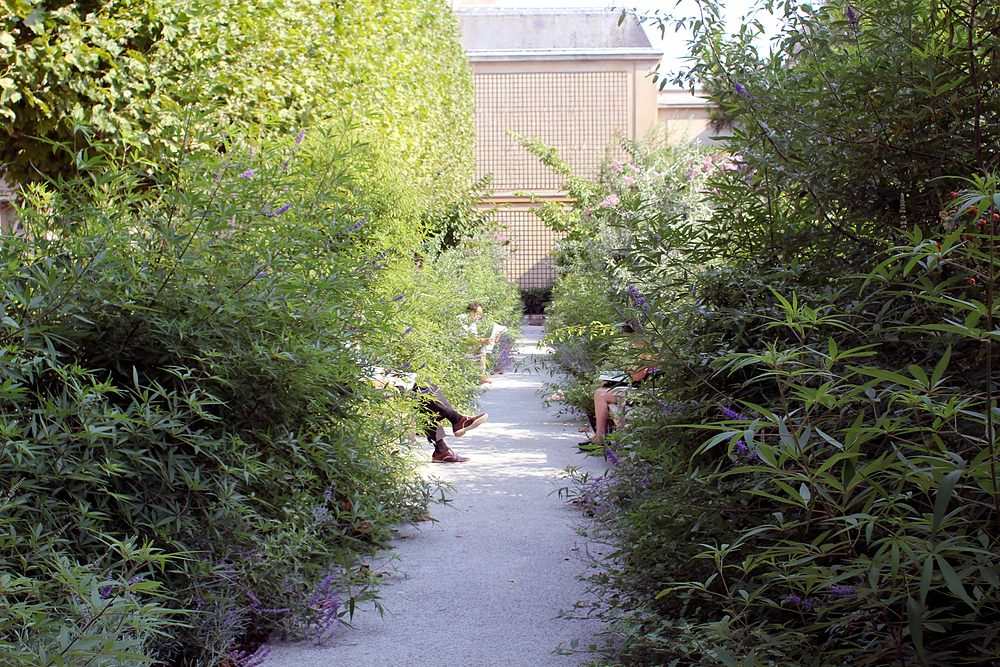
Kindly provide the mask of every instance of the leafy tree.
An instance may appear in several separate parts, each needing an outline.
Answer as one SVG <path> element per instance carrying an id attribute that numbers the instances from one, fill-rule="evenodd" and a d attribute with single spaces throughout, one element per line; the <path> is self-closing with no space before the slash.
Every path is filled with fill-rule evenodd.
<path id="1" fill-rule="evenodd" d="M 7 133 L 0 155 L 11 179 L 19 182 L 74 172 L 73 155 L 51 150 L 51 142 L 67 143 L 80 150 L 96 138 L 154 161 L 180 157 L 195 119 L 223 128 L 232 123 L 274 123 L 292 135 L 307 126 L 351 116 L 418 185 L 425 203 L 446 206 L 458 197 L 471 171 L 471 80 L 458 42 L 455 21 L 446 5 L 430 0 L 349 3 L 300 2 L 156 1 L 119 0 L 56 4 L 41 0 L 9 0 L 0 16 L 0 58 L 6 65 L 0 75 L 0 114 Z"/>
<path id="2" fill-rule="evenodd" d="M 814 6 L 802 3 L 765 4 L 782 12 L 783 29 L 764 54 L 758 43 L 763 30 L 759 23 L 747 23 L 729 39 L 721 25 L 722 4 L 699 1 L 702 17 L 679 21 L 694 28 L 690 66 L 673 77 L 674 83 L 703 83 L 720 107 L 722 124 L 732 126 L 731 150 L 742 158 L 749 184 L 757 186 L 752 197 L 737 197 L 724 217 L 739 240 L 729 252 L 750 254 L 778 246 L 786 259 L 819 247 L 841 260 L 862 261 L 892 241 L 897 230 L 934 228 L 960 180 L 973 174 L 984 175 L 999 165 L 1000 100 L 990 83 L 1000 74 L 996 49 L 998 9 L 994 3 L 952 3 L 897 0 L 890 2 L 832 2 Z"/>

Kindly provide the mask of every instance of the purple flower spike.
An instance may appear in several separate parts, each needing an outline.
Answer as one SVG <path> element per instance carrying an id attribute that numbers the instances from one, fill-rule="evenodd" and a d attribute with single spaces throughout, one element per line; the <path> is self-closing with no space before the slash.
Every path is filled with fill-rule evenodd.
<path id="1" fill-rule="evenodd" d="M 615 453 L 610 447 L 605 447 L 605 451 L 608 458 L 614 465 L 618 465 L 619 459 Z"/>
<path id="2" fill-rule="evenodd" d="M 852 27 L 856 27 L 858 23 L 858 19 L 854 9 L 849 6 L 846 11 L 847 18 L 849 23 Z"/>
<path id="3" fill-rule="evenodd" d="M 252 169 L 249 169 L 238 175 L 238 179 L 246 179 L 250 178 L 255 174 L 256 170 Z"/>
<path id="4" fill-rule="evenodd" d="M 405 297 L 405 295 L 400 294 L 402 295 L 398 295 L 393 298 L 393 301 L 400 301 L 404 299 Z"/>
<path id="5" fill-rule="evenodd" d="M 741 421 L 749 421 L 748 418 L 727 407 L 721 407 L 722 411 L 727 418 L 727 419 Z"/>
<path id="6" fill-rule="evenodd" d="M 810 611 L 813 607 L 813 603 L 809 600 L 793 594 L 788 597 L 786 601 L 789 604 L 794 606 L 803 611 Z"/>
<path id="7" fill-rule="evenodd" d="M 753 103 L 757 99 L 755 96 L 751 96 L 747 90 L 743 85 L 738 82 L 734 82 L 734 91 L 740 96 Z"/>
<path id="8" fill-rule="evenodd" d="M 856 595 L 858 591 L 854 588 L 849 586 L 843 586 L 831 585 L 826 588 L 833 593 L 841 596 Z"/>

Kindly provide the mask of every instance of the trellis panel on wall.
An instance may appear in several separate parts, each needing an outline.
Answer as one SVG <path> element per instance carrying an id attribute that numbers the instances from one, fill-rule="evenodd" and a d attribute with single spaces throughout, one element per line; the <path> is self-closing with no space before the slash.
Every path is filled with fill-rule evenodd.
<path id="1" fill-rule="evenodd" d="M 556 274 L 550 251 L 558 239 L 532 212 L 536 200 L 567 201 L 563 178 L 518 143 L 512 133 L 538 141 L 557 152 L 578 177 L 594 177 L 605 158 L 623 157 L 618 138 L 637 139 L 656 122 L 656 86 L 648 75 L 663 54 L 652 48 L 641 26 L 635 21 L 619 22 L 619 12 L 591 9 L 505 9 L 493 7 L 467 8 L 456 12 L 475 86 L 476 180 L 491 174 L 492 194 L 481 202 L 483 207 L 496 209 L 496 220 L 507 227 L 515 252 L 506 272 L 523 288 L 549 287 Z"/>
<path id="2" fill-rule="evenodd" d="M 493 174 L 492 187 L 498 191 L 558 190 L 562 185 L 562 178 L 521 147 L 510 132 L 539 140 L 545 145 L 556 150 L 578 175 L 591 177 L 599 166 L 607 148 L 616 136 L 627 136 L 629 128 L 627 107 L 629 76 L 626 72 L 526 72 L 478 74 L 474 76 L 476 113 L 476 179 Z"/>

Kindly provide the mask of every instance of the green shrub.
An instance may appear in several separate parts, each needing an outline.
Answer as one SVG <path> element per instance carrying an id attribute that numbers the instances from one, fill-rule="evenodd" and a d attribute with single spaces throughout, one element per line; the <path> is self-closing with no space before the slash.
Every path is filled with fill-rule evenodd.
<path id="1" fill-rule="evenodd" d="M 621 285 L 607 293 L 620 317 L 640 327 L 664 372 L 655 388 L 630 398 L 626 427 L 609 438 L 613 474 L 579 480 L 571 493 L 591 507 L 601 533 L 615 546 L 615 557 L 598 564 L 589 578 L 600 604 L 587 610 L 610 623 L 608 661 L 624 665 L 968 665 L 1000 663 L 995 634 L 1000 611 L 995 362 L 998 205 L 994 142 L 976 130 L 997 107 L 983 96 L 980 75 L 995 69 L 980 27 L 995 18 L 995 7 L 868 3 L 815 7 L 785 5 L 789 23 L 775 56 L 760 59 L 751 44 L 752 24 L 731 39 L 722 38 L 716 4 L 704 3 L 707 21 L 696 25 L 696 66 L 735 125 L 728 147 L 734 156 L 704 184 L 712 213 L 692 223 L 681 215 L 660 215 L 677 201 L 668 197 L 659 208 L 621 189 L 616 165 L 586 191 L 591 225 L 565 260 L 571 271 L 588 271 L 596 284 Z"/>
<path id="2" fill-rule="evenodd" d="M 480 387 L 481 363 L 476 357 L 479 349 L 469 346 L 465 329 L 468 304 L 475 301 L 484 305 L 484 317 L 478 324 L 480 336 L 485 337 L 494 323 L 508 327 L 508 341 L 519 336 L 521 305 L 516 287 L 505 278 L 501 269 L 507 250 L 489 241 L 490 234 L 483 233 L 468 243 L 416 261 L 402 262 L 386 275 L 378 287 L 381 300 L 393 306 L 387 322 L 394 335 L 383 342 L 381 349 L 397 366 L 405 365 L 439 385 L 458 410 L 471 409 Z M 505 349 L 509 352 L 509 346 L 497 345 L 487 366 L 494 368 L 510 362 L 501 358 Z"/>
<path id="3" fill-rule="evenodd" d="M 289 136 L 349 115 L 360 125 L 363 138 L 411 181 L 429 210 L 444 209 L 459 201 L 472 171 L 472 80 L 458 40 L 457 25 L 449 5 L 433 0 L 401 0 L 336 4 L 311 0 L 293 2 L 210 0 L 206 2 L 127 0 L 54 6 L 40 0 L 25 0 L 5 5 L 0 15 L 0 57 L 6 64 L 0 114 L 10 131 L 0 150 L 0 161 L 14 182 L 37 180 L 43 175 L 69 177 L 76 167 L 72 153 L 50 151 L 49 142 L 66 142 L 79 150 L 95 143 L 113 143 L 115 156 L 138 155 L 152 167 L 170 172 L 190 147 L 192 117 L 224 134 L 233 122 L 245 126 L 273 124 Z"/>
<path id="4" fill-rule="evenodd" d="M 375 576 L 356 566 L 388 536 L 388 525 L 424 514 L 433 489 L 419 478 L 409 443 L 413 425 L 397 404 L 369 387 L 350 340 L 363 340 L 355 314 L 363 310 L 376 330 L 385 319 L 371 296 L 378 273 L 366 251 L 365 209 L 352 190 L 347 158 L 294 143 L 242 142 L 229 135 L 227 153 L 191 153 L 170 183 L 156 184 L 132 164 L 117 167 L 81 152 L 81 179 L 31 186 L 19 214 L 27 235 L 6 238 L 0 250 L 3 279 L 3 446 L 0 452 L 0 479 L 6 480 L 1 521 L 18 531 L 2 544 L 5 575 L 45 582 L 57 563 L 79 563 L 93 580 L 81 594 L 136 572 L 158 586 L 141 647 L 132 642 L 129 650 L 178 665 L 217 664 L 229 658 L 238 639 L 279 630 L 323 635 L 366 599 L 377 604 Z M 164 559 L 107 558 L 108 544 L 139 539 L 166 555 Z M 59 635 L 49 621 L 27 631 L 37 652 L 51 651 Z M 50 602 L 49 617 L 76 617 L 65 591 Z"/>

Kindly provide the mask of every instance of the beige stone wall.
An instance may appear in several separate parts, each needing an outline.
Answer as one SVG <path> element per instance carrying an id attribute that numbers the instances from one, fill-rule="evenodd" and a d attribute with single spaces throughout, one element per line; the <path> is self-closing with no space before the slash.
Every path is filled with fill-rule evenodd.
<path id="1" fill-rule="evenodd" d="M 531 196 L 564 199 L 563 177 L 542 164 L 509 133 L 538 139 L 547 147 L 556 149 L 577 175 L 593 177 L 606 157 L 623 155 L 616 140 L 623 137 L 636 141 L 657 121 L 657 91 L 647 75 L 656 61 L 621 58 L 581 58 L 568 56 L 544 60 L 497 58 L 471 61 L 476 89 L 476 179 L 491 173 L 494 196 L 484 200 L 483 207 L 503 206 L 497 210 L 496 219 L 508 228 L 515 250 L 507 275 L 523 288 L 548 286 L 556 276 L 551 251 L 560 236 L 548 230 L 532 212 Z"/>
<path id="2" fill-rule="evenodd" d="M 660 125 L 666 126 L 668 139 L 680 143 L 691 143 L 710 144 L 717 143 L 709 126 L 710 111 L 707 101 L 686 90 L 667 90 L 659 93 L 657 119 Z"/>
<path id="3" fill-rule="evenodd" d="M 610 142 L 616 137 L 631 135 L 627 105 L 617 103 L 628 98 L 628 74 L 620 71 L 603 72 L 553 72 L 477 73 L 475 77 L 477 109 L 489 109 L 489 113 L 478 114 L 476 126 L 477 178 L 492 173 L 494 189 L 503 193 L 519 191 L 556 191 L 562 186 L 563 178 L 541 163 L 520 145 L 511 132 L 538 140 L 558 153 L 579 175 L 591 175 L 600 163 Z"/>
<path id="4" fill-rule="evenodd" d="M 494 189 L 502 195 L 525 190 L 548 193 L 557 192 L 563 180 L 540 164 L 508 132 L 539 139 L 544 145 L 557 150 L 579 175 L 592 176 L 617 138 L 638 139 L 656 120 L 656 88 L 646 76 L 655 60 L 604 59 L 576 60 L 568 56 L 564 59 L 515 60 L 511 59 L 472 60 L 476 90 L 477 178 L 492 172 Z"/>

